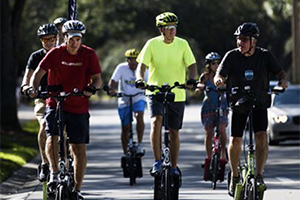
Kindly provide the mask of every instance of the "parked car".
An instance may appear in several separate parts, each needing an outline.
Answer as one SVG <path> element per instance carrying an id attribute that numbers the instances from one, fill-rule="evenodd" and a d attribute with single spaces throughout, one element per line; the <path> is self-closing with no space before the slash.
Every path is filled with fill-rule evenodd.
<path id="1" fill-rule="evenodd" d="M 268 134 L 268 140 L 270 145 L 278 145 L 280 141 L 300 139 L 300 85 L 290 85 L 285 92 L 276 95 L 272 95 L 272 105 L 268 111 L 268 121 L 269 123 L 267 132 Z"/>

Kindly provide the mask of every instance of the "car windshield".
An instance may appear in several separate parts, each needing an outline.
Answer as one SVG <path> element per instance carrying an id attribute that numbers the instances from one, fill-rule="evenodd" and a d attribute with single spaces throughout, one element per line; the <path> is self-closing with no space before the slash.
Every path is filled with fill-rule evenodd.
<path id="1" fill-rule="evenodd" d="M 285 92 L 275 96 L 274 105 L 278 105 L 291 104 L 300 104 L 300 90 L 299 88 L 295 88 L 295 89 L 286 90 Z"/>

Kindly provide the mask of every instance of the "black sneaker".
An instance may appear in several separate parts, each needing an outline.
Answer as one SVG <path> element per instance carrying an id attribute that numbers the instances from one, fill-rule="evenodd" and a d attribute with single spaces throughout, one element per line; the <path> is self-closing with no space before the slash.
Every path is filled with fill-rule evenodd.
<path id="1" fill-rule="evenodd" d="M 258 175 L 256 176 L 257 184 L 257 185 L 261 185 L 264 186 L 264 190 L 268 189 L 267 188 L 266 184 L 264 182 L 262 175 Z"/>
<path id="2" fill-rule="evenodd" d="M 49 174 L 49 167 L 48 163 L 43 163 L 45 164 L 41 164 L 40 167 L 40 171 L 38 177 L 38 178 L 40 182 L 44 182 L 46 181 Z"/>
<path id="3" fill-rule="evenodd" d="M 228 190 L 228 194 L 233 197 L 234 197 L 236 186 L 239 182 L 240 181 L 240 177 L 233 177 L 232 175 L 230 183 Z"/>

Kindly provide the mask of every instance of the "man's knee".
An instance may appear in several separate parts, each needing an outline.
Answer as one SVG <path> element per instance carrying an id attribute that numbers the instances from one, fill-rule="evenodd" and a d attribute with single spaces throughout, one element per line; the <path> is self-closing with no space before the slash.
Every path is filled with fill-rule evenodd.
<path id="1" fill-rule="evenodd" d="M 230 146 L 235 147 L 240 147 L 242 143 L 242 138 L 238 137 L 231 137 L 230 142 Z"/>

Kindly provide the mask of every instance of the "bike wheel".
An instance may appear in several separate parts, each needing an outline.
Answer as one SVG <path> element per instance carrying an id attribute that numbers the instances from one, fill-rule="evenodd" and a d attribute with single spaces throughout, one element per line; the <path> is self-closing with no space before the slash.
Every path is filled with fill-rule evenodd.
<path id="1" fill-rule="evenodd" d="M 154 200 L 164 200 L 164 198 L 162 196 L 162 191 L 163 187 L 162 184 L 163 182 L 162 177 L 163 179 L 162 175 L 155 175 L 154 178 Z"/>
<path id="2" fill-rule="evenodd" d="M 135 178 L 136 178 L 135 175 L 134 170 L 135 172 L 134 165 L 134 159 L 133 154 L 130 154 L 128 158 L 129 159 L 128 162 L 129 172 L 130 184 L 131 186 L 136 183 Z"/>
<path id="3" fill-rule="evenodd" d="M 251 178 L 248 183 L 247 188 L 247 200 L 258 200 L 257 189 L 257 183 L 255 178 Z"/>
<path id="4" fill-rule="evenodd" d="M 49 200 L 55 200 L 56 198 L 56 184 L 55 186 L 49 185 L 47 185 L 46 188 L 46 199 Z"/>
<path id="5" fill-rule="evenodd" d="M 69 190 L 67 186 L 65 185 L 60 185 L 57 190 L 56 199 L 57 200 L 67 200 L 71 199 L 69 197 Z"/>
<path id="6" fill-rule="evenodd" d="M 178 176 L 171 176 L 171 199 L 174 200 L 178 200 L 179 193 L 180 183 L 180 179 L 179 181 L 180 177 Z M 178 169 L 179 171 L 179 168 Z"/>
<path id="7" fill-rule="evenodd" d="M 168 168 L 164 170 L 164 200 L 172 200 L 171 197 L 171 170 L 172 169 Z"/>
<path id="8" fill-rule="evenodd" d="M 214 154 L 211 162 L 211 173 L 212 181 L 211 185 L 212 189 L 216 189 L 217 179 L 218 181 L 219 169 L 219 162 L 217 154 Z"/>

